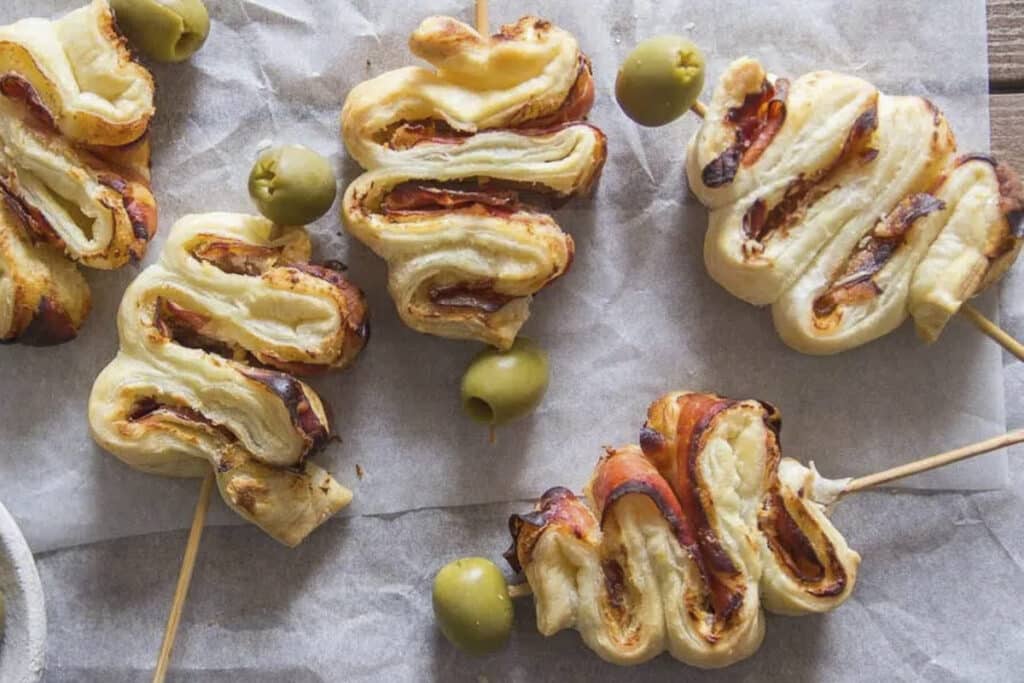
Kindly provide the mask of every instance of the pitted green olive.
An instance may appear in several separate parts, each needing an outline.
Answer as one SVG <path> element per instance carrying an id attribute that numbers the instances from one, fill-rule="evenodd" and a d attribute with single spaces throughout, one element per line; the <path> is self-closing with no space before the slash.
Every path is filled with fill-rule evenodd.
<path id="1" fill-rule="evenodd" d="M 178 62 L 185 61 L 201 48 L 207 38 L 210 27 L 208 12 L 202 0 L 111 0 L 110 4 L 115 13 L 118 25 L 134 46 L 150 58 L 162 62 Z"/>
<path id="2" fill-rule="evenodd" d="M 672 122 L 691 108 L 698 99 L 703 88 L 705 66 L 703 56 L 697 46 L 687 39 L 677 36 L 661 36 L 644 40 L 629 54 L 619 70 L 616 81 L 616 97 L 620 106 L 629 117 L 643 126 L 656 127 Z"/>
<path id="3" fill-rule="evenodd" d="M 269 149 L 260 154 L 250 174 L 248 185 L 250 194 L 262 214 L 279 225 L 305 225 L 318 219 L 328 211 L 335 200 L 337 188 L 335 174 L 328 160 L 312 150 L 300 145 L 288 145 Z"/>
<path id="4" fill-rule="evenodd" d="M 433 609 L 442 633 L 450 642 L 463 651 L 473 654 L 485 654 L 493 652 L 503 647 L 511 632 L 514 612 L 507 584 L 501 572 L 494 563 L 484 558 L 474 557 L 455 560 L 441 569 L 435 577 L 433 588 Z"/>
<path id="5" fill-rule="evenodd" d="M 549 372 L 546 353 L 531 341 L 525 338 L 518 338 L 507 352 L 490 348 L 480 353 L 471 363 L 462 379 L 461 394 L 464 410 L 473 419 L 487 424 L 496 425 L 516 419 L 533 411 L 540 402 L 548 386 Z"/>

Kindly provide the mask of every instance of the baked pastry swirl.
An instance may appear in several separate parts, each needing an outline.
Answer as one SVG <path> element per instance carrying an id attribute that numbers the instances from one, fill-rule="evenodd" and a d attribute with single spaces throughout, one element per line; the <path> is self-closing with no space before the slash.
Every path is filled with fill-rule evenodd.
<path id="1" fill-rule="evenodd" d="M 13 314 L 0 318 L 0 340 L 43 344 L 64 342 L 75 336 L 89 308 L 89 291 L 82 277 L 76 277 L 52 255 L 59 253 L 90 268 L 115 269 L 142 257 L 157 228 L 157 207 L 150 190 L 148 127 L 154 113 L 152 76 L 133 60 L 117 30 L 107 0 L 98 0 L 57 20 L 25 19 L 0 29 L 0 195 L 8 208 L 0 225 L 0 240 L 6 245 L 23 244 L 23 249 L 0 249 L 0 277 L 12 282 L 0 290 L 6 298 L 0 306 Z M 61 296 L 28 294 L 29 287 L 10 274 L 33 271 L 34 292 L 61 292 Z"/>
<path id="2" fill-rule="evenodd" d="M 533 512 L 510 518 L 513 545 L 506 556 L 515 569 L 523 571 L 534 593 L 538 631 L 548 636 L 566 628 L 576 628 L 587 645 L 606 661 L 626 666 L 649 660 L 664 651 L 690 665 L 706 668 L 726 666 L 754 654 L 764 636 L 764 608 L 787 616 L 823 612 L 839 606 L 853 591 L 860 559 L 826 517 L 826 506 L 834 501 L 847 482 L 823 479 L 814 469 L 779 455 L 779 413 L 771 406 L 754 400 L 736 401 L 709 394 L 678 392 L 663 396 L 650 407 L 639 445 L 611 449 L 600 459 L 581 499 L 564 487 L 545 492 Z"/>
<path id="3" fill-rule="evenodd" d="M 263 218 L 217 213 L 184 217 L 173 227 L 159 262 L 143 271 L 127 290 L 117 317 L 121 349 L 96 380 L 89 403 L 89 421 L 95 442 L 128 464 L 143 471 L 167 476 L 198 477 L 213 467 L 222 497 L 231 508 L 284 544 L 295 545 L 351 500 L 351 493 L 308 459 L 331 437 L 327 412 L 315 392 L 296 377 L 348 366 L 368 339 L 368 316 L 363 294 L 330 265 L 310 265 L 311 242 L 302 227 L 280 228 Z"/>
<path id="4" fill-rule="evenodd" d="M 1024 194 L 1013 170 L 982 155 L 957 156 L 955 138 L 940 110 L 923 98 L 887 96 L 859 78 L 821 70 L 790 81 L 768 75 L 758 62 L 745 58 L 732 63 L 718 83 L 704 123 L 690 142 L 686 170 L 692 191 L 711 210 L 704 252 L 709 274 L 735 296 L 756 305 L 771 305 L 776 328 L 786 343 L 806 354 L 836 353 L 865 343 L 896 329 L 910 314 L 923 338 L 932 342 L 961 304 L 1000 276 L 1018 255 L 1024 230 L 1021 222 Z"/>
<path id="5" fill-rule="evenodd" d="M 531 296 L 569 269 L 574 243 L 547 214 L 530 206 L 538 201 L 557 202 L 589 190 L 597 180 L 606 155 L 606 140 L 598 129 L 581 121 L 593 105 L 594 89 L 590 66 L 572 35 L 539 18 L 525 17 L 488 38 L 450 17 L 430 17 L 411 35 L 410 50 L 436 68 L 409 67 L 392 71 L 356 86 L 349 94 L 342 113 L 342 136 L 352 157 L 368 170 L 348 187 L 342 206 L 347 230 L 389 263 L 389 288 L 403 322 L 419 331 L 455 339 L 474 339 L 508 349 L 528 316 Z"/>

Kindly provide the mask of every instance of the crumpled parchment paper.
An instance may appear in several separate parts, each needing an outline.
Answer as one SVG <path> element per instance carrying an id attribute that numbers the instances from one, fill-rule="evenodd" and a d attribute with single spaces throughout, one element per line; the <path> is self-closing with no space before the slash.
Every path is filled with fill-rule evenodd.
<path id="1" fill-rule="evenodd" d="M 599 98 L 590 118 L 609 135 L 609 162 L 594 198 L 577 200 L 555 215 L 577 242 L 572 271 L 538 297 L 524 332 L 550 350 L 553 385 L 534 416 L 499 431 L 496 445 L 488 444 L 487 432 L 460 415 L 458 377 L 479 346 L 419 335 L 401 326 L 386 291 L 384 263 L 343 233 L 337 209 L 312 227 L 320 259 L 341 258 L 370 299 L 375 334 L 352 370 L 312 381 L 333 408 L 340 444 L 333 444 L 316 459 L 356 492 L 347 514 L 390 514 L 413 509 L 531 499 L 553 484 L 581 486 L 604 445 L 635 441 L 648 404 L 664 391 L 686 387 L 770 400 L 782 409 L 784 453 L 814 462 L 829 477 L 867 473 L 999 433 L 1005 425 L 999 348 L 960 320 L 952 323 L 936 346 L 923 347 L 908 327 L 858 350 L 830 358 L 805 357 L 789 350 L 775 336 L 768 313 L 734 299 L 707 278 L 700 255 L 706 214 L 684 189 L 684 144 L 699 123 L 692 115 L 664 129 L 640 129 L 621 115 L 611 95 L 617 64 L 640 38 L 663 32 L 685 33 L 703 47 L 709 62 L 705 98 L 725 63 L 744 54 L 758 57 L 775 73 L 792 75 L 827 67 L 859 74 L 888 91 L 928 95 L 947 113 L 964 149 L 986 149 L 988 137 L 987 76 L 984 3 L 954 0 L 907 2 L 818 0 L 769 3 L 738 0 L 491 2 L 494 25 L 532 11 L 574 32 L 594 63 Z M 332 156 L 344 188 L 360 171 L 341 149 L 337 119 L 347 90 L 360 80 L 412 62 L 405 41 L 420 19 L 436 12 L 472 19 L 471 2 L 375 0 L 210 0 L 213 30 L 205 49 L 189 64 L 156 67 L 158 116 L 153 128 L 155 193 L 160 203 L 160 233 L 144 263 L 154 260 L 174 220 L 187 213 L 220 210 L 254 211 L 245 191 L 247 172 L 261 144 L 299 142 Z M 91 381 L 117 350 L 115 312 L 134 270 L 88 274 L 96 306 L 80 338 L 56 349 L 1 348 L 0 356 L 0 494 L 37 550 L 188 526 L 199 482 L 163 479 L 131 470 L 91 444 L 85 414 Z M 972 489 L 1006 485 L 1006 456 L 993 455 L 907 482 L 929 488 Z M 70 0 L 7 0 L 0 8 L 0 23 L 27 15 L 57 15 L 79 4 Z M 355 521 L 321 530 L 345 554 L 339 531 L 360 526 Z M 212 522 L 239 522 L 217 502 Z"/>

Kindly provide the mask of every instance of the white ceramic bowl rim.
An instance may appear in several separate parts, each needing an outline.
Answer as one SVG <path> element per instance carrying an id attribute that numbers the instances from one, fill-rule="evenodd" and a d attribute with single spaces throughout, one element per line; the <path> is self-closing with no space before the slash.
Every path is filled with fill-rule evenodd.
<path id="1" fill-rule="evenodd" d="M 37 683 L 42 677 L 45 652 L 46 618 L 44 599 L 40 580 L 31 551 L 17 525 L 4 506 L 0 503 L 0 591 L 4 594 L 6 615 L 0 647 L 0 682 Z"/>

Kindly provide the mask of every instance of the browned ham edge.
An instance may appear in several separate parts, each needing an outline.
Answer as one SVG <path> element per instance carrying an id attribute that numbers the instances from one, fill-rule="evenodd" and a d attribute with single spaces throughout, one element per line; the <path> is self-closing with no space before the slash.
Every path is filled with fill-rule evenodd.
<path id="1" fill-rule="evenodd" d="M 56 123 L 52 115 L 43 103 L 36 90 L 27 80 L 16 74 L 8 73 L 0 77 L 0 94 L 23 103 L 36 121 L 51 131 L 57 132 Z"/>
<path id="2" fill-rule="evenodd" d="M 716 624 L 724 623 L 739 609 L 745 597 L 745 591 L 734 585 L 740 573 L 723 547 L 709 521 L 700 492 L 700 480 L 697 471 L 698 458 L 703 448 L 705 435 L 718 415 L 733 406 L 735 402 L 717 397 L 700 394 L 687 394 L 678 399 L 680 405 L 679 420 L 677 427 L 677 474 L 679 480 L 672 483 L 685 516 L 694 527 L 700 555 L 703 559 Z"/>
<path id="3" fill-rule="evenodd" d="M 450 308 L 465 308 L 478 310 L 489 314 L 499 310 L 511 301 L 519 297 L 498 292 L 493 289 L 493 282 L 489 280 L 480 282 L 461 283 L 434 287 L 429 290 L 428 297 L 434 305 Z"/>
<path id="4" fill-rule="evenodd" d="M 581 53 L 579 59 L 578 76 L 566 98 L 557 110 L 549 114 L 538 117 L 516 125 L 517 129 L 542 130 L 563 124 L 584 119 L 589 113 L 593 106 L 595 99 L 595 87 L 593 79 L 591 63 L 587 57 Z"/>
<path id="5" fill-rule="evenodd" d="M 702 181 L 706 186 L 714 188 L 723 186 L 732 182 L 740 166 L 749 166 L 755 163 L 771 143 L 785 121 L 789 81 L 779 78 L 774 84 L 765 79 L 760 90 L 747 95 L 742 104 L 727 111 L 724 121 L 735 129 L 735 142 L 702 170 Z"/>
<path id="6" fill-rule="evenodd" d="M 32 206 L 12 191 L 6 183 L 0 180 L 0 191 L 6 204 L 18 217 L 27 230 L 27 234 L 34 243 L 39 238 L 59 249 L 64 249 L 66 244 L 48 221 L 38 209 Z"/>
<path id="7" fill-rule="evenodd" d="M 818 597 L 833 597 L 842 593 L 847 584 L 847 575 L 831 541 L 822 533 L 817 538 L 823 549 L 823 557 L 818 554 L 812 541 L 803 531 L 798 520 L 793 517 L 786 505 L 786 494 L 780 493 L 776 485 L 767 495 L 758 517 L 759 528 L 765 535 L 769 548 L 780 563 L 794 580 L 804 585 L 804 589 L 808 594 Z M 813 526 L 813 520 L 802 507 L 795 507 L 799 516 Z"/>
<path id="8" fill-rule="evenodd" d="M 800 221 L 812 205 L 836 187 L 829 180 L 855 158 L 868 163 L 874 159 L 877 151 L 867 146 L 878 127 L 877 101 L 859 116 L 850 130 L 839 155 L 834 162 L 814 175 L 806 177 L 802 174 L 787 187 L 782 200 L 769 210 L 764 199 L 757 199 L 744 215 L 742 225 L 744 233 L 749 239 L 762 242 L 775 233 L 784 233 L 790 227 Z"/>
<path id="9" fill-rule="evenodd" d="M 135 423 L 154 420 L 158 421 L 166 416 L 171 416 L 178 420 L 203 425 L 220 434 L 232 443 L 238 438 L 227 428 L 214 422 L 198 411 L 188 406 L 175 404 L 152 397 L 138 399 L 127 416 L 127 421 Z"/>
<path id="10" fill-rule="evenodd" d="M 188 348 L 197 349 L 228 359 L 243 361 L 247 358 L 246 352 L 239 347 L 205 334 L 202 329 L 211 321 L 208 316 L 187 309 L 165 298 L 161 297 L 156 300 L 154 315 L 154 326 L 163 337 L 181 346 Z"/>
<path id="11" fill-rule="evenodd" d="M 282 256 L 280 248 L 262 246 L 236 240 L 211 236 L 193 249 L 191 253 L 197 260 L 208 263 L 229 274 L 258 276 L 277 265 Z"/>
<path id="12" fill-rule="evenodd" d="M 513 213 L 520 208 L 519 195 L 515 190 L 501 189 L 499 185 L 492 189 L 473 181 L 440 183 L 417 181 L 409 181 L 396 186 L 387 195 L 382 202 L 381 209 L 384 214 L 391 216 L 414 215 L 437 211 L 450 211 L 469 207 L 478 206 L 486 212 L 499 215 Z"/>
<path id="13" fill-rule="evenodd" d="M 320 421 L 309 400 L 301 383 L 287 374 L 273 370 L 258 368 L 237 368 L 240 374 L 263 385 L 283 403 L 289 412 L 294 426 L 307 444 L 299 461 L 316 452 L 326 444 L 330 437 L 329 427 Z"/>
<path id="14" fill-rule="evenodd" d="M 121 195 L 124 208 L 132 227 L 133 234 L 139 242 L 131 247 L 130 251 L 135 259 L 141 259 L 144 254 L 146 246 L 156 233 L 158 220 L 156 205 L 151 202 L 142 202 L 135 195 L 132 185 L 122 177 L 109 173 L 102 173 L 97 177 L 100 183 L 112 189 Z"/>
<path id="15" fill-rule="evenodd" d="M 812 312 L 819 318 L 829 317 L 839 306 L 869 300 L 883 292 L 873 278 L 878 273 L 905 242 L 907 234 L 917 220 L 931 213 L 946 208 L 944 203 L 928 193 L 917 193 L 906 198 L 865 236 L 851 255 L 838 275 L 833 278 L 833 285 L 824 293 L 815 299 Z"/>
<path id="16" fill-rule="evenodd" d="M 509 529 L 512 541 L 510 548 L 503 555 L 513 571 L 520 572 L 532 561 L 533 549 L 546 529 L 552 526 L 561 526 L 566 528 L 577 538 L 581 539 L 588 536 L 596 530 L 597 522 L 587 506 L 569 489 L 562 487 L 554 487 L 545 492 L 537 502 L 533 511 L 523 514 L 512 515 L 509 519 Z"/>
<path id="17" fill-rule="evenodd" d="M 788 569 L 791 574 L 803 582 L 818 582 L 825 576 L 825 569 L 819 560 L 812 544 L 786 509 L 782 497 L 776 492 L 771 492 L 765 502 L 765 508 L 774 523 L 761 525 L 761 530 L 766 536 L 772 550 Z"/>
<path id="18" fill-rule="evenodd" d="M 40 299 L 36 310 L 30 322 L 15 338 L 7 340 L 0 340 L 3 343 L 19 343 L 30 346 L 52 346 L 67 342 L 75 338 L 78 330 L 74 322 L 65 310 L 60 304 L 49 297 L 45 296 Z"/>

